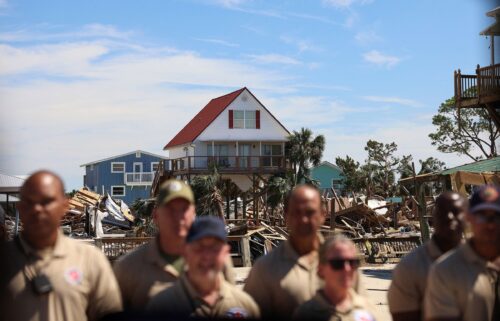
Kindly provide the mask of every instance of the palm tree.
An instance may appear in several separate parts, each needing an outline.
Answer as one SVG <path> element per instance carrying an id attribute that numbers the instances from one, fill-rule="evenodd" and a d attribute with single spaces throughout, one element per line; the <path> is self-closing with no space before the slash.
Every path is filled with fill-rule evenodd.
<path id="1" fill-rule="evenodd" d="M 267 204 L 271 209 L 271 214 L 272 220 L 271 224 L 274 225 L 274 212 L 278 206 L 284 204 L 285 200 L 287 196 L 290 192 L 293 187 L 294 183 L 294 179 L 291 175 L 281 174 L 277 174 L 270 177 L 267 184 Z"/>
<path id="2" fill-rule="evenodd" d="M 310 178 L 310 166 L 318 166 L 321 160 L 325 146 L 325 139 L 323 135 L 319 135 L 314 138 L 311 129 L 304 128 L 299 131 L 293 131 L 293 133 L 288 139 L 286 146 L 286 155 L 293 167 L 295 178 L 294 185 L 301 182 L 309 183 L 313 182 Z"/>
<path id="3" fill-rule="evenodd" d="M 192 180 L 191 184 L 196 200 L 197 212 L 201 215 L 215 215 L 222 219 L 225 224 L 224 209 L 224 199 L 222 190 L 224 185 L 224 182 L 215 166 L 212 172 L 210 175 L 196 176 Z"/>

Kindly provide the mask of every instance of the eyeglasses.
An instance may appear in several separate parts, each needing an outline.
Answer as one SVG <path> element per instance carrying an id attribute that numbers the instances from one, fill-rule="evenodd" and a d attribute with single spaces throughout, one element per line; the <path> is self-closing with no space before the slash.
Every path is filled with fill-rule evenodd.
<path id="1" fill-rule="evenodd" d="M 330 259 L 332 260 L 328 260 L 328 262 L 330 266 L 333 270 L 342 270 L 345 268 L 345 264 L 348 263 L 352 269 L 357 269 L 360 265 L 360 260 L 358 259 Z"/>
<path id="2" fill-rule="evenodd" d="M 500 225 L 500 215 L 496 214 L 492 215 L 488 215 L 483 212 L 475 212 L 474 215 L 476 222 L 480 224 L 490 223 L 494 223 L 498 225 Z"/>

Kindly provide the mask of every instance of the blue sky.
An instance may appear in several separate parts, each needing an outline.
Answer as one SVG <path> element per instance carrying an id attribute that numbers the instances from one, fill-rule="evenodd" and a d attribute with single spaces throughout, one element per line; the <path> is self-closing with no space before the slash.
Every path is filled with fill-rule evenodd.
<path id="1" fill-rule="evenodd" d="M 437 152 L 426 136 L 433 130 L 431 119 L 441 102 L 453 95 L 453 70 L 461 68 L 463 73 L 473 73 L 477 64 L 489 64 L 489 41 L 478 33 L 493 22 L 484 13 L 495 6 L 493 1 L 462 0 L 418 1 L 384 0 L 327 0 L 291 1 L 211 0 L 159 1 L 26 1 L 0 0 L 0 166 L 0 170 L 13 174 L 25 174 L 42 167 L 52 169 L 62 174 L 69 188 L 80 188 L 83 172 L 79 164 L 138 149 L 163 154 L 162 148 L 188 120 L 212 98 L 246 86 L 291 130 L 307 127 L 326 137 L 327 145 L 324 158 L 333 162 L 336 156 L 349 154 L 362 163 L 366 157 L 363 147 L 368 139 L 398 143 L 400 154 L 411 154 L 417 159 L 435 156 L 453 166 L 470 160 Z"/>

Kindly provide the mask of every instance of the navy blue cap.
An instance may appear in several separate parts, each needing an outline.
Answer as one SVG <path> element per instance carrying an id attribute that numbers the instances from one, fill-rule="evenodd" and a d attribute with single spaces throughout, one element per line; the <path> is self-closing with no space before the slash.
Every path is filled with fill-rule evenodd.
<path id="1" fill-rule="evenodd" d="M 186 240 L 187 243 L 190 243 L 206 237 L 212 237 L 217 238 L 225 242 L 227 241 L 227 235 L 223 221 L 219 218 L 212 216 L 201 216 L 196 218 L 191 227 L 188 233 Z"/>
<path id="2" fill-rule="evenodd" d="M 473 213 L 484 210 L 493 210 L 500 214 L 500 187 L 492 185 L 485 185 L 474 191 L 474 192 L 470 200 L 470 212 Z"/>

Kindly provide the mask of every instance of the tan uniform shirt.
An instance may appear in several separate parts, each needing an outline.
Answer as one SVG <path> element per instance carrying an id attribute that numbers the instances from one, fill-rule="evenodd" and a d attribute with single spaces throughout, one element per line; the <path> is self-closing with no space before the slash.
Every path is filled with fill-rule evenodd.
<path id="1" fill-rule="evenodd" d="M 45 320 L 49 321 L 70 320 L 74 321 L 97 320 L 107 314 L 121 311 L 122 305 L 118 285 L 109 263 L 103 253 L 96 248 L 68 238 L 60 234 L 54 247 L 46 250 L 35 250 L 20 238 L 4 244 L 1 252 L 2 262 L 0 280 L 1 297 L 0 314 L 6 320 Z M 37 275 L 45 275 L 50 281 L 52 288 L 51 293 L 40 295 L 35 293 L 32 287 L 31 280 Z"/>
<path id="2" fill-rule="evenodd" d="M 428 279 L 427 288 L 424 303 L 424 311 L 426 319 L 443 317 L 454 318 L 458 317 L 465 321 L 480 320 L 491 320 L 494 305 L 495 291 L 494 286 L 500 268 L 491 262 L 487 262 L 474 251 L 469 242 L 467 242 L 455 250 L 450 252 L 439 259 L 436 262 L 431 268 Z"/>
<path id="3" fill-rule="evenodd" d="M 178 271 L 171 265 L 161 255 L 157 240 L 155 239 L 148 243 L 121 257 L 115 262 L 114 269 L 120 288 L 125 308 L 138 310 L 145 309 L 150 299 L 158 293 L 170 286 L 178 279 L 179 275 Z M 225 268 L 225 277 L 230 283 L 234 283 L 234 274 L 233 267 L 229 260 Z"/>
<path id="4" fill-rule="evenodd" d="M 344 310 L 339 309 L 330 303 L 322 291 L 320 289 L 312 299 L 300 305 L 295 312 L 293 316 L 293 320 L 306 320 L 329 321 L 375 321 L 374 312 L 375 308 L 363 297 L 357 294 L 352 289 L 350 292 L 352 302 L 351 306 Z"/>
<path id="5" fill-rule="evenodd" d="M 268 319 L 274 316 L 281 318 L 290 318 L 297 307 L 314 296 L 317 290 L 323 287 L 323 281 L 317 274 L 317 270 L 319 263 L 319 257 L 316 255 L 312 261 L 309 257 L 300 257 L 292 246 L 289 240 L 283 242 L 269 253 L 256 261 L 249 274 L 245 282 L 244 290 L 252 296 L 259 306 L 262 314 L 263 318 Z M 361 273 L 358 272 L 355 279 L 354 290 L 358 293 L 364 294 L 364 290 L 361 286 Z M 325 240 L 321 235 L 317 235 L 321 243 Z"/>
<path id="6" fill-rule="evenodd" d="M 160 312 L 176 316 L 183 317 L 231 318 L 245 318 L 258 319 L 260 316 L 259 308 L 253 299 L 246 293 L 239 289 L 235 286 L 230 284 L 221 277 L 221 284 L 219 297 L 216 303 L 212 306 L 206 303 L 199 295 L 190 282 L 185 273 L 172 286 L 152 298 L 148 306 L 148 311 L 157 313 Z"/>
<path id="7" fill-rule="evenodd" d="M 429 270 L 432 263 L 443 254 L 432 239 L 425 244 L 418 247 L 405 256 L 392 272 L 392 281 L 388 293 L 389 310 L 392 314 L 413 311 L 422 311 L 423 307 L 423 302 Z"/>

